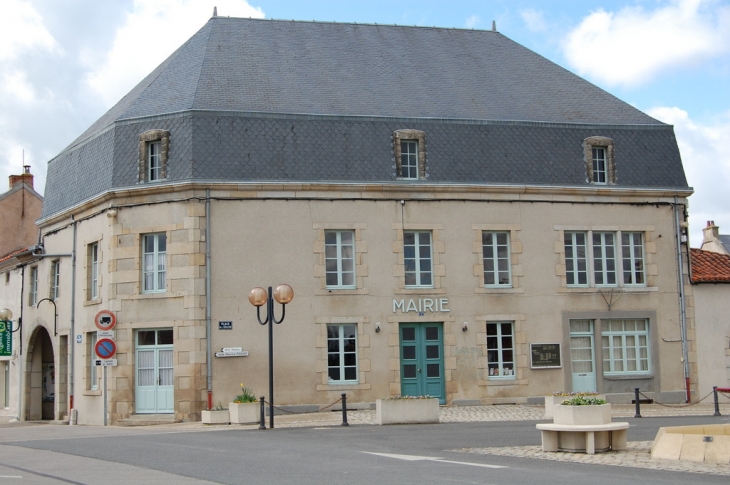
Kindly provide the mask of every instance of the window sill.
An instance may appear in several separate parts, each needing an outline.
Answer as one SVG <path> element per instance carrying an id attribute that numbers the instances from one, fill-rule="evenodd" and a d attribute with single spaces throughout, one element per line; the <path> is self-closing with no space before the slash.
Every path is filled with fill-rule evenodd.
<path id="1" fill-rule="evenodd" d="M 622 287 L 564 287 L 559 289 L 558 291 L 564 293 L 580 293 L 593 294 L 601 292 L 612 292 L 610 291 L 626 293 L 641 293 L 658 292 L 658 287 L 630 287 L 624 286 Z"/>
<path id="2" fill-rule="evenodd" d="M 171 293 L 163 292 L 157 292 L 153 293 L 142 293 L 134 295 L 129 295 L 129 299 L 157 299 L 174 297 L 175 295 Z"/>
<path id="3" fill-rule="evenodd" d="M 341 384 L 335 384 L 317 385 L 316 388 L 317 391 L 333 391 L 356 390 L 371 390 L 371 383 L 343 383 Z"/>
<path id="4" fill-rule="evenodd" d="M 447 293 L 445 288 L 439 288 L 413 287 L 409 287 L 407 288 L 398 288 L 393 291 L 394 294 L 403 295 L 431 295 L 433 294 L 444 295 Z"/>
<path id="5" fill-rule="evenodd" d="M 476 294 L 507 294 L 524 293 L 524 288 L 508 287 L 484 287 L 482 288 L 476 288 L 474 292 Z"/>
<path id="6" fill-rule="evenodd" d="M 652 379 L 655 377 L 653 373 L 648 374 L 637 374 L 615 375 L 608 375 L 604 374 L 603 377 L 606 380 L 623 380 L 646 379 Z"/>
<path id="7" fill-rule="evenodd" d="M 83 396 L 100 396 L 102 395 L 102 391 L 100 390 L 84 390 L 82 393 Z"/>
<path id="8" fill-rule="evenodd" d="M 83 306 L 89 306 L 98 305 L 102 303 L 102 299 L 100 298 L 96 298 L 98 299 L 88 300 L 83 303 Z"/>
<path id="9" fill-rule="evenodd" d="M 517 380 L 514 375 L 509 377 L 501 378 L 490 377 L 485 381 L 487 386 L 491 386 L 496 385 L 498 386 L 517 385 Z"/>
<path id="10" fill-rule="evenodd" d="M 369 290 L 364 288 L 354 289 L 334 289 L 315 290 L 315 295 L 320 296 L 328 296 L 351 295 L 365 295 L 369 294 Z"/>

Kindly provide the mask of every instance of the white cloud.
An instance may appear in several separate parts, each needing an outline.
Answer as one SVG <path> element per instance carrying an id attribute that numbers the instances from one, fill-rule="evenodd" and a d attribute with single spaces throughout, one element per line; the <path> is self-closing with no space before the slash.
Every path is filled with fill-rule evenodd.
<path id="1" fill-rule="evenodd" d="M 533 32 L 542 32 L 548 29 L 542 12 L 532 9 L 526 9 L 519 12 L 523 21 L 526 25 L 529 30 Z"/>
<path id="2" fill-rule="evenodd" d="M 114 104 L 205 24 L 212 15 L 214 4 L 221 16 L 262 18 L 264 14 L 260 8 L 250 6 L 245 0 L 135 0 L 132 12 L 128 13 L 125 23 L 117 30 L 113 46 L 105 61 L 99 68 L 89 74 L 88 82 L 109 107 Z"/>
<path id="3" fill-rule="evenodd" d="M 22 71 L 16 70 L 9 72 L 2 72 L 2 80 L 0 80 L 0 92 L 5 96 L 10 96 L 24 103 L 35 101 L 36 97 L 32 85 L 28 82 L 26 74 Z"/>
<path id="4" fill-rule="evenodd" d="M 476 27 L 480 24 L 480 20 L 479 16 L 475 15 L 472 15 L 467 18 L 465 22 L 465 26 L 466 28 L 470 28 L 472 29 Z"/>
<path id="5" fill-rule="evenodd" d="M 4 62 L 18 58 L 23 53 L 32 49 L 37 49 L 51 51 L 60 49 L 53 37 L 44 26 L 41 17 L 30 2 L 18 0 L 4 0 L 0 17 L 0 61 Z"/>
<path id="6" fill-rule="evenodd" d="M 674 125 L 676 135 L 689 185 L 693 187 L 696 192 L 689 198 L 690 230 L 691 247 L 700 247 L 702 239 L 702 230 L 708 220 L 714 220 L 724 234 L 730 233 L 730 192 L 727 187 L 730 176 L 730 156 L 727 149 L 730 144 L 730 112 L 720 116 L 708 123 L 699 123 L 691 119 L 686 111 L 676 107 L 656 107 L 647 111 L 648 114 L 666 123 Z"/>
<path id="7" fill-rule="evenodd" d="M 623 8 L 617 12 L 608 12 L 602 9 L 591 13 L 573 30 L 568 33 L 564 41 L 564 53 L 570 65 L 581 75 L 590 77 L 608 85 L 637 85 L 647 82 L 668 69 L 685 67 L 730 52 L 730 7 L 726 3 L 709 0 L 674 0 L 668 5 L 649 11 L 639 6 Z"/>

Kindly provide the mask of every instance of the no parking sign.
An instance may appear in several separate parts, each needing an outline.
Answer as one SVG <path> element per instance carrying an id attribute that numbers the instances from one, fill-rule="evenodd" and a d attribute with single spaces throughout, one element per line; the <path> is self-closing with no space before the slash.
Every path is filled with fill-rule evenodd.
<path id="1" fill-rule="evenodd" d="M 115 342 L 111 339 L 103 338 L 98 340 L 96 344 L 94 349 L 97 356 L 101 359 L 111 359 L 115 355 L 116 351 L 116 346 Z"/>

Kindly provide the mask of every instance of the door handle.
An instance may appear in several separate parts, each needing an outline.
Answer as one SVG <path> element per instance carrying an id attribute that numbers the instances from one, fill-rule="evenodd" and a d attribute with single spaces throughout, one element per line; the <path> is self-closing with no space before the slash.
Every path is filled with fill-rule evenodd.
<path id="1" fill-rule="evenodd" d="M 420 373 L 421 373 L 421 369 L 419 368 L 417 368 L 417 372 Z"/>

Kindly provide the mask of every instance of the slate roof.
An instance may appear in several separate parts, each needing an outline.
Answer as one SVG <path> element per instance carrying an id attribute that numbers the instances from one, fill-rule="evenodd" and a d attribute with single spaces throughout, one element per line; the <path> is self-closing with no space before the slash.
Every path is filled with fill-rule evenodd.
<path id="1" fill-rule="evenodd" d="M 690 251 L 691 275 L 692 283 L 730 283 L 730 255 L 721 254 L 715 252 L 692 248 Z"/>
<path id="2" fill-rule="evenodd" d="M 688 188 L 672 127 L 656 120 L 497 32 L 457 29 L 246 19 L 215 17 L 49 163 L 43 219 L 106 190 L 136 185 L 138 135 L 151 128 L 171 131 L 167 181 L 243 181 L 396 182 L 391 135 L 397 129 L 419 129 L 426 132 L 428 178 L 418 183 L 439 183 L 587 185 L 581 142 L 588 136 L 601 135 L 615 139 L 618 186 Z"/>

